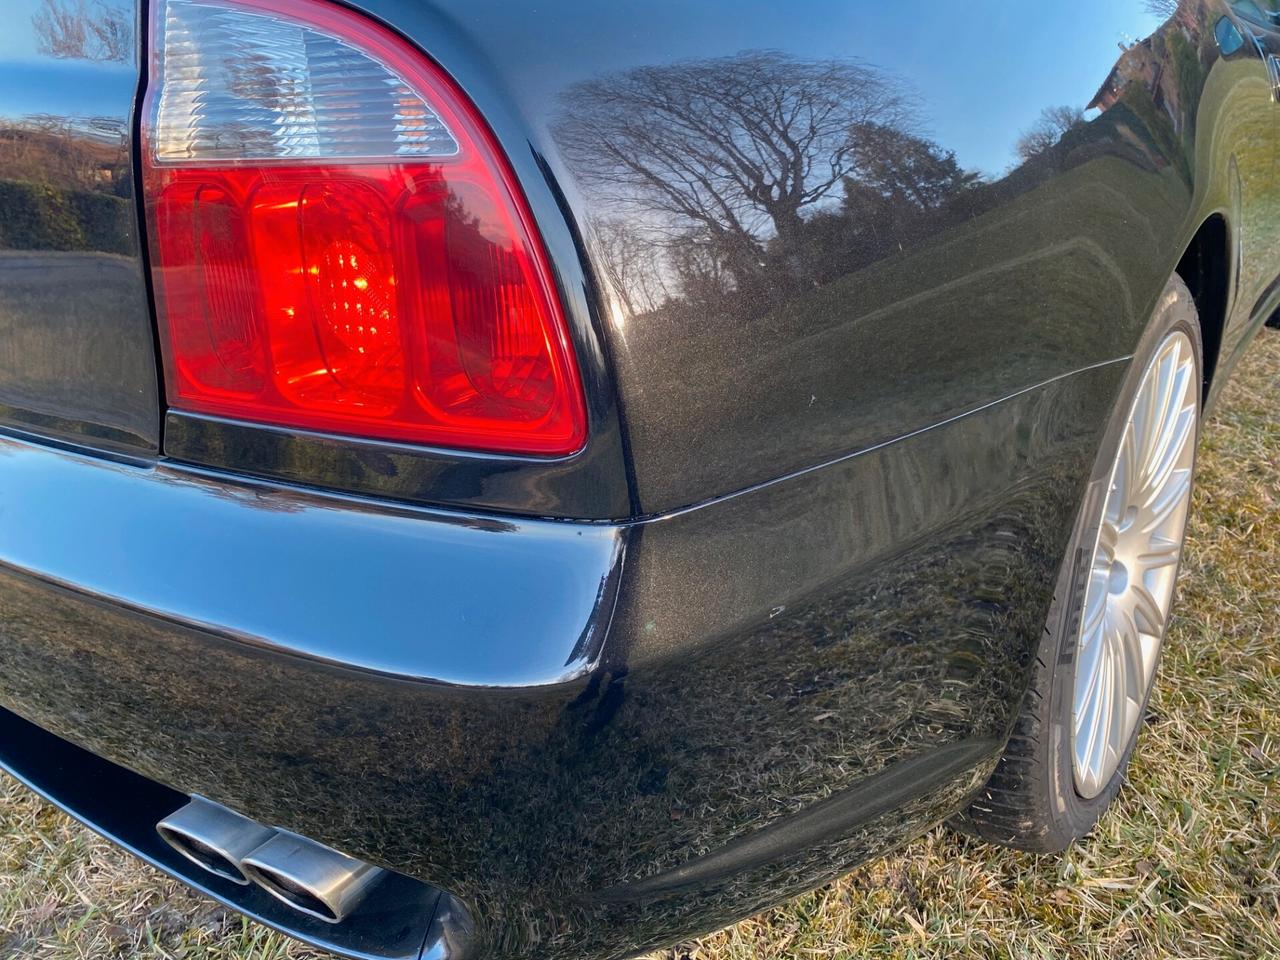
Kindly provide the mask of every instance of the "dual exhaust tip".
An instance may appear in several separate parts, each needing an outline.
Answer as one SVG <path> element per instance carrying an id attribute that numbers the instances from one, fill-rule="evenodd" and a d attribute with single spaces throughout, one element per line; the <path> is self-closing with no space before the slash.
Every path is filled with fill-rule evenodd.
<path id="1" fill-rule="evenodd" d="M 157 832 L 178 852 L 207 871 L 240 885 L 254 883 L 295 910 L 330 923 L 339 923 L 351 913 L 387 871 L 295 834 L 264 826 L 202 797 L 193 796 L 189 803 L 157 824 Z"/>

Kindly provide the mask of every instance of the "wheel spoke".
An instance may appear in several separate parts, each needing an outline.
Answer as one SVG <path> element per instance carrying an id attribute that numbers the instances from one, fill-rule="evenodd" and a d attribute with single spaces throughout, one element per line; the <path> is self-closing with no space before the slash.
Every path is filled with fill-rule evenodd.
<path id="1" fill-rule="evenodd" d="M 1154 444 L 1157 427 L 1155 422 L 1158 415 L 1156 393 L 1149 385 L 1145 390 L 1141 391 L 1135 405 L 1135 431 L 1138 436 L 1138 443 L 1134 487 L 1140 490 L 1145 484 L 1145 476 L 1144 465 L 1150 462 L 1152 445 Z"/>
<path id="2" fill-rule="evenodd" d="M 1169 359 L 1162 355 L 1158 361 L 1154 379 L 1150 386 L 1150 396 L 1151 417 L 1148 423 L 1147 442 L 1144 446 L 1141 465 L 1141 487 L 1150 488 L 1153 479 L 1152 472 L 1159 459 L 1160 452 L 1163 448 L 1167 427 L 1169 413 L 1166 395 L 1170 379 L 1168 367 Z"/>
<path id="3" fill-rule="evenodd" d="M 1088 642 L 1082 643 L 1077 664 L 1075 704 L 1092 704 L 1096 695 L 1106 644 L 1104 632 L 1106 625 L 1100 623 L 1090 635 Z"/>
<path id="4" fill-rule="evenodd" d="M 1144 467 L 1148 487 L 1159 486 L 1159 472 L 1166 452 L 1174 446 L 1173 440 L 1176 434 L 1178 421 L 1178 412 L 1180 398 L 1174 392 L 1179 384 L 1179 372 L 1171 367 L 1175 359 L 1171 357 L 1163 364 L 1158 402 L 1159 412 L 1159 428 L 1153 437 L 1153 441 L 1149 448 Z"/>
<path id="5" fill-rule="evenodd" d="M 1132 618 L 1135 625 L 1134 642 L 1138 642 L 1137 632 L 1141 632 L 1156 637 L 1162 637 L 1164 632 L 1166 615 L 1161 603 L 1154 597 L 1143 582 L 1132 584 L 1131 591 L 1134 603 Z"/>
<path id="6" fill-rule="evenodd" d="M 1143 573 L 1151 572 L 1176 564 L 1181 554 L 1181 542 L 1161 540 L 1157 538 L 1153 538 L 1146 551 L 1138 555 L 1137 560 L 1139 568 Z"/>
<path id="7" fill-rule="evenodd" d="M 1091 575 L 1090 587 L 1087 591 L 1081 626 L 1081 644 L 1088 642 L 1084 638 L 1090 637 L 1101 625 L 1106 612 L 1107 591 L 1106 587 L 1109 566 L 1099 571 L 1095 568 Z"/>
<path id="8" fill-rule="evenodd" d="M 1092 776 L 1095 781 L 1099 778 L 1099 772 L 1104 766 L 1106 746 L 1110 735 L 1112 699 L 1114 695 L 1113 678 L 1115 657 L 1113 652 L 1114 640 L 1108 635 L 1100 670 L 1099 685 L 1096 696 L 1096 723 L 1088 742 L 1088 753 Z"/>
<path id="9" fill-rule="evenodd" d="M 1138 528 L 1141 533 L 1148 535 L 1155 534 L 1179 509 L 1185 509 L 1188 504 L 1191 481 L 1190 468 L 1175 472 L 1168 477 L 1164 488 L 1154 491 L 1150 499 L 1139 506 L 1139 517 Z"/>
<path id="10" fill-rule="evenodd" d="M 1142 648 L 1141 627 L 1137 622 L 1136 611 L 1132 612 L 1126 610 L 1123 614 L 1123 619 L 1120 632 L 1121 642 L 1119 646 L 1120 664 L 1118 683 L 1123 701 L 1137 702 L 1145 693 L 1145 668 Z"/>
<path id="11" fill-rule="evenodd" d="M 1135 435 L 1136 431 L 1135 425 L 1131 422 L 1126 425 L 1118 455 L 1112 486 L 1113 492 L 1107 504 L 1108 508 L 1123 510 L 1126 505 L 1135 499 L 1136 486 L 1138 482 L 1138 460 Z M 1122 516 L 1111 516 L 1108 512 L 1107 519 L 1117 525 L 1122 521 Z"/>
<path id="12" fill-rule="evenodd" d="M 1119 539 L 1119 532 L 1110 520 L 1104 520 L 1099 527 L 1097 548 L 1095 552 L 1094 569 L 1102 569 L 1104 573 L 1109 570 L 1111 564 L 1115 557 L 1116 546 Z"/>
<path id="13" fill-rule="evenodd" d="M 1170 476 L 1185 458 L 1192 435 L 1195 421 L 1195 409 L 1183 411 L 1173 423 L 1167 445 L 1157 452 L 1157 461 L 1149 472 L 1149 478 L 1145 487 L 1143 500 L 1148 501 L 1152 498 L 1162 496 L 1167 486 Z"/>

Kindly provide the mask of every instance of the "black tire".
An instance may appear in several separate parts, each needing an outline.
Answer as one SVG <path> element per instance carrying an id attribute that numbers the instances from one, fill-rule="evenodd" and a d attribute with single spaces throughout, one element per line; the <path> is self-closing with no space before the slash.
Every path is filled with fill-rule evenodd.
<path id="1" fill-rule="evenodd" d="M 1001 845 L 1040 853 L 1059 852 L 1091 829 L 1119 791 L 1142 724 L 1137 725 L 1113 777 L 1096 797 L 1087 800 L 1076 789 L 1073 774 L 1071 732 L 1078 631 L 1093 543 L 1096 536 L 1112 466 L 1130 408 L 1150 358 L 1169 333 L 1181 328 L 1194 346 L 1197 374 L 1203 376 L 1203 351 L 1200 328 L 1193 296 L 1177 275 L 1167 283 L 1133 359 L 1102 442 L 1063 562 L 1030 684 L 1005 751 L 988 783 L 955 822 L 961 830 Z"/>

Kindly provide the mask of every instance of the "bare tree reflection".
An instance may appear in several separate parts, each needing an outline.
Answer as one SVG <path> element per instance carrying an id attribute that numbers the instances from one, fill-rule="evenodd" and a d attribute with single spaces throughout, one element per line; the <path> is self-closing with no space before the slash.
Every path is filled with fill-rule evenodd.
<path id="1" fill-rule="evenodd" d="M 582 177 L 606 198 L 649 214 L 651 219 L 682 235 L 692 231 L 712 242 L 739 284 L 757 272 L 767 237 L 794 238 L 803 228 L 803 212 L 833 193 L 852 169 L 855 151 L 848 131 L 860 125 L 902 126 L 908 117 L 904 98 L 874 69 L 856 62 L 799 60 L 774 52 L 750 52 L 738 56 L 639 69 L 579 85 L 571 93 L 572 108 L 558 129 L 561 142 Z"/>
<path id="2" fill-rule="evenodd" d="M 52 57 L 66 59 L 81 59 L 102 62 L 126 62 L 132 59 L 134 51 L 134 36 L 132 16 L 124 7 L 112 6 L 102 0 L 95 0 L 92 4 L 84 0 L 43 0 L 41 8 L 31 17 L 39 52 Z"/>
<path id="3" fill-rule="evenodd" d="M 1018 164 L 990 182 L 961 166 L 953 152 L 925 136 L 912 91 L 906 82 L 862 61 L 797 59 L 770 50 L 635 69 L 580 83 L 566 92 L 556 138 L 598 213 L 591 226 L 610 282 L 628 315 L 677 314 L 732 323 L 766 314 L 810 289 L 856 273 L 962 225 L 1049 181 L 1067 169 L 1113 154 L 1147 170 L 1169 168 L 1188 184 L 1192 178 L 1186 151 L 1204 78 L 1217 53 L 1203 42 L 1204 0 L 1171 0 L 1150 5 L 1169 19 L 1153 35 L 1128 45 L 1088 106 L 1047 106 L 1014 144 Z"/>
<path id="4" fill-rule="evenodd" d="M 624 306 L 633 314 L 649 312 L 676 296 L 693 310 L 759 311 L 795 287 L 822 283 L 920 235 L 923 215 L 940 215 L 955 198 L 978 183 L 977 175 L 962 169 L 953 154 L 915 133 L 913 98 L 901 82 L 864 62 L 796 59 L 772 51 L 753 51 L 730 57 L 642 68 L 572 87 L 557 132 L 563 150 L 600 205 L 611 212 L 593 224 Z"/>
<path id="5" fill-rule="evenodd" d="M 664 276 L 660 250 L 652 243 L 626 218 L 600 218 L 593 223 L 593 233 L 602 255 L 600 259 L 608 273 L 613 287 L 624 300 L 623 305 L 629 315 L 651 312 L 671 297 L 672 291 Z"/>
<path id="6" fill-rule="evenodd" d="M 1198 15 L 1202 0 L 1146 0 L 1145 6 L 1148 12 L 1165 21 L 1176 21 L 1182 26 L 1193 29 L 1197 26 Z"/>
<path id="7" fill-rule="evenodd" d="M 1084 112 L 1080 108 L 1071 106 L 1045 107 L 1035 123 L 1020 135 L 1015 146 L 1016 153 L 1022 161 L 1030 160 L 1057 145 L 1067 133 L 1076 127 L 1085 123 Z"/>

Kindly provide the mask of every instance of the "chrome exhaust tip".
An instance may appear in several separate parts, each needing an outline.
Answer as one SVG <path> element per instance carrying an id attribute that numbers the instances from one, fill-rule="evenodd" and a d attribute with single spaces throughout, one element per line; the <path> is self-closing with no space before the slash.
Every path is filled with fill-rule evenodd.
<path id="1" fill-rule="evenodd" d="M 278 831 L 241 860 L 240 868 L 246 876 L 283 902 L 301 912 L 330 923 L 342 922 L 386 873 L 383 869 L 348 856 L 319 843 L 285 831 Z"/>
<path id="2" fill-rule="evenodd" d="M 188 804 L 158 823 L 156 828 L 161 837 L 183 856 L 210 872 L 241 885 L 248 885 L 251 881 L 239 864 L 244 857 L 270 840 L 276 832 L 205 798 L 193 796 Z"/>

